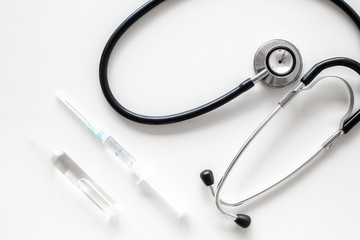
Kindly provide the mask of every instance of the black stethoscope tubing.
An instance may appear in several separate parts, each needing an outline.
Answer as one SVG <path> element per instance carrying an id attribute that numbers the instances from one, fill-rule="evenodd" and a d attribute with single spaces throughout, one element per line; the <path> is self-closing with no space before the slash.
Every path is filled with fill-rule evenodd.
<path id="1" fill-rule="evenodd" d="M 100 83 L 104 96 L 113 109 L 124 117 L 128 119 L 139 123 L 155 125 L 168 124 L 179 122 L 193 118 L 209 112 L 227 103 L 248 90 L 254 86 L 252 79 L 247 79 L 234 89 L 220 97 L 208 103 L 193 109 L 179 113 L 163 116 L 147 116 L 136 113 L 129 110 L 120 104 L 113 95 L 109 85 L 107 71 L 111 54 L 118 41 L 122 36 L 133 24 L 147 13 L 166 0 L 150 0 L 139 8 L 120 24 L 111 36 L 105 46 L 100 60 L 99 73 Z M 344 66 L 352 69 L 360 74 L 360 67 L 358 62 L 347 58 L 334 58 L 323 61 L 315 66 L 300 80 L 304 82 L 310 81 L 315 78 L 318 73 L 327 68 L 335 66 Z M 351 6 L 342 0 L 330 0 L 348 15 L 360 30 L 360 17 Z M 360 121 L 360 110 L 344 123 L 344 128 L 349 130 Z"/>

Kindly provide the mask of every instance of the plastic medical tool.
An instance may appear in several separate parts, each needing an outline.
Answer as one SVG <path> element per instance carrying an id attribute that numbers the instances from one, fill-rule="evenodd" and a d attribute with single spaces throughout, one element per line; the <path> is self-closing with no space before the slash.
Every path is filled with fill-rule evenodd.
<path id="1" fill-rule="evenodd" d="M 360 109 L 352 115 L 354 103 L 354 96 L 351 86 L 343 79 L 336 77 L 344 83 L 348 89 L 350 97 L 350 104 L 347 112 L 340 122 L 339 127 L 310 157 L 297 168 L 281 179 L 248 197 L 245 198 L 237 202 L 229 202 L 220 198 L 220 195 L 222 188 L 233 168 L 245 150 L 253 140 L 271 119 L 282 109 L 296 96 L 301 92 L 313 88 L 322 78 L 315 79 L 319 73 L 328 68 L 336 66 L 344 66 L 355 71 L 360 75 L 360 63 L 348 58 L 334 58 L 332 59 L 326 60 L 317 64 L 304 76 L 299 84 L 279 101 L 277 106 L 254 131 L 237 153 L 229 165 L 219 182 L 216 188 L 213 187 L 214 181 L 212 170 L 204 170 L 200 175 L 201 178 L 205 185 L 209 187 L 215 199 L 215 203 L 220 212 L 232 219 L 241 227 L 246 228 L 250 225 L 251 219 L 248 215 L 242 214 L 235 214 L 224 208 L 227 207 L 237 207 L 261 195 L 275 187 L 289 178 L 302 169 L 323 152 L 333 146 L 341 137 L 349 132 L 360 120 Z"/>
<path id="2" fill-rule="evenodd" d="M 300 55 L 293 45 L 281 40 L 274 40 L 267 43 L 259 49 L 255 57 L 254 64 L 256 75 L 244 81 L 232 90 L 220 97 L 210 102 L 196 108 L 184 112 L 163 116 L 147 116 L 136 113 L 129 110 L 119 103 L 114 96 L 110 88 L 109 84 L 107 71 L 112 51 L 120 39 L 130 27 L 146 14 L 166 0 L 150 0 L 134 12 L 126 19 L 121 23 L 111 36 L 105 46 L 100 60 L 99 73 L 100 84 L 105 98 L 114 110 L 127 119 L 144 124 L 167 124 L 174 123 L 190 119 L 212 111 L 234 99 L 251 88 L 260 81 L 264 82 L 267 86 L 280 87 L 285 86 L 298 78 L 300 74 L 302 65 Z M 330 0 L 350 17 L 360 30 L 360 19 L 357 13 L 343 0 Z M 277 11 L 282 10 L 280 5 Z M 252 36 L 248 33 L 247 38 Z M 282 27 L 281 23 L 278 27 Z"/>
<path id="3" fill-rule="evenodd" d="M 107 133 L 103 131 L 90 122 L 73 107 L 65 97 L 61 93 L 57 93 L 57 98 L 76 115 L 101 141 L 109 151 L 112 154 L 123 163 L 124 163 L 131 172 L 139 179 L 137 184 L 144 183 L 144 185 L 149 187 L 161 197 L 176 213 L 179 218 L 183 213 L 183 209 L 175 200 L 171 198 L 170 194 L 165 193 L 163 189 L 159 187 L 159 185 L 150 180 L 148 176 L 145 171 L 133 157 L 112 137 Z"/>
<path id="4" fill-rule="evenodd" d="M 82 192 L 94 203 L 103 211 L 109 213 L 114 213 L 115 211 L 116 203 L 96 182 L 81 168 L 62 150 L 56 149 L 47 144 L 45 144 L 52 155 L 51 161 L 56 168 L 76 187 Z"/>

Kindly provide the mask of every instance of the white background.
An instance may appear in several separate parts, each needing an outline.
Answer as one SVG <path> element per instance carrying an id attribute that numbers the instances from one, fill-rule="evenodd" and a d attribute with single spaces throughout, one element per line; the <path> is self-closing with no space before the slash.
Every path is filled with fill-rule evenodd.
<path id="1" fill-rule="evenodd" d="M 102 95 L 98 78 L 98 64 L 104 45 L 117 26 L 145 1 L 139 0 L 106 1 L 2 0 L 0 4 L 0 81 L 1 85 L 0 106 L 1 138 L 0 145 L 0 239 L 257 239 L 360 239 L 359 175 L 360 163 L 359 158 L 360 128 L 356 127 L 330 150 L 315 161 L 304 171 L 275 190 L 233 212 L 248 213 L 253 219 L 251 227 L 245 230 L 238 227 L 229 219 L 218 212 L 208 191 L 200 181 L 199 174 L 205 168 L 213 169 L 217 182 L 241 145 L 264 117 L 276 107 L 277 101 L 295 85 L 282 89 L 270 89 L 261 84 L 220 109 L 192 120 L 167 126 L 147 126 L 128 121 L 114 112 Z M 138 113 L 154 115 L 170 114 L 198 106 L 223 94 L 253 74 L 253 56 L 259 46 L 269 40 L 279 38 L 288 40 L 297 46 L 303 55 L 305 73 L 317 62 L 331 57 L 342 56 L 360 59 L 360 35 L 358 30 L 345 14 L 328 0 L 259 0 L 255 1 L 217 0 L 173 0 L 164 3 L 138 22 L 120 41 L 113 53 L 109 71 L 110 84 L 117 99 L 128 108 Z M 346 111 L 348 100 L 346 88 L 339 81 L 327 79 L 310 91 L 302 93 L 269 125 L 241 159 L 223 192 L 223 197 L 230 200 L 240 199 L 274 181 L 301 163 L 329 136 L 337 129 L 340 118 Z M 135 185 L 136 181 L 120 163 L 107 154 L 99 141 L 54 97 L 57 90 L 63 91 L 84 114 L 107 130 L 141 163 L 146 165 L 154 178 L 186 207 L 186 214 L 179 219 L 158 199 Z M 65 151 L 103 187 L 119 204 L 117 218 L 108 218 L 51 165 L 47 153 L 28 136 L 28 129 L 37 132 L 51 144 Z M 360 83 L 358 75 L 346 69 L 335 68 L 322 73 L 326 75 L 338 75 L 347 79 L 353 86 L 356 98 L 356 111 L 360 106 Z M 347 0 L 359 12 L 360 1 Z"/>

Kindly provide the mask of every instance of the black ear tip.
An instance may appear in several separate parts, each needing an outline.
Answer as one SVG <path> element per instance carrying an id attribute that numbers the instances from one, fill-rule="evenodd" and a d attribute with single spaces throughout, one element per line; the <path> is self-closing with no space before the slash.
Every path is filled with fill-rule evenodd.
<path id="1" fill-rule="evenodd" d="M 207 169 L 207 170 L 202 171 L 200 175 L 200 177 L 205 185 L 208 186 L 210 186 L 214 184 L 214 179 L 213 172 L 211 170 Z"/>
<path id="2" fill-rule="evenodd" d="M 242 214 L 237 214 L 237 216 L 235 220 L 234 221 L 236 224 L 243 228 L 245 228 L 249 227 L 251 223 L 251 219 L 248 215 Z"/>

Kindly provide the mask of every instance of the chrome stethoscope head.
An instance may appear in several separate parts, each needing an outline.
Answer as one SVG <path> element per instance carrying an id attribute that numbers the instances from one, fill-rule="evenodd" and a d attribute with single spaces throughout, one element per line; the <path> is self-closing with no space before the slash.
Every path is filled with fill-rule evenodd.
<path id="1" fill-rule="evenodd" d="M 260 47 L 257 51 L 254 58 L 254 69 L 256 74 L 260 74 L 263 76 L 262 79 L 265 84 L 271 87 L 284 87 L 288 85 L 297 80 L 301 73 L 303 64 L 302 63 L 302 59 L 299 51 L 294 45 L 287 41 L 279 39 L 275 39 L 267 42 Z"/>
<path id="2" fill-rule="evenodd" d="M 239 158 L 251 142 L 272 118 L 294 98 L 298 94 L 303 91 L 311 89 L 318 82 L 326 77 L 315 79 L 319 73 L 328 68 L 336 66 L 342 66 L 347 67 L 355 71 L 360 75 L 360 64 L 354 60 L 346 58 L 333 58 L 321 62 L 315 65 L 308 73 L 304 75 L 299 84 L 291 91 L 287 94 L 278 102 L 278 106 L 267 116 L 246 141 L 237 153 L 229 165 L 219 182 L 216 188 L 213 187 L 214 181 L 212 170 L 205 170 L 201 172 L 200 176 L 205 185 L 209 187 L 213 196 L 215 199 L 215 203 L 220 212 L 234 220 L 236 224 L 246 229 L 251 223 L 251 219 L 248 215 L 242 214 L 234 214 L 223 208 L 226 207 L 237 207 L 267 192 L 286 180 L 305 167 L 321 153 L 329 148 L 338 141 L 341 136 L 348 133 L 360 120 L 360 110 L 359 110 L 353 114 L 354 98 L 353 90 L 347 81 L 337 76 L 333 78 L 341 80 L 347 87 L 349 94 L 350 101 L 348 110 L 342 119 L 341 119 L 339 128 L 303 163 L 284 177 L 249 196 L 237 202 L 230 203 L 220 198 L 220 193 L 226 180 Z"/>

